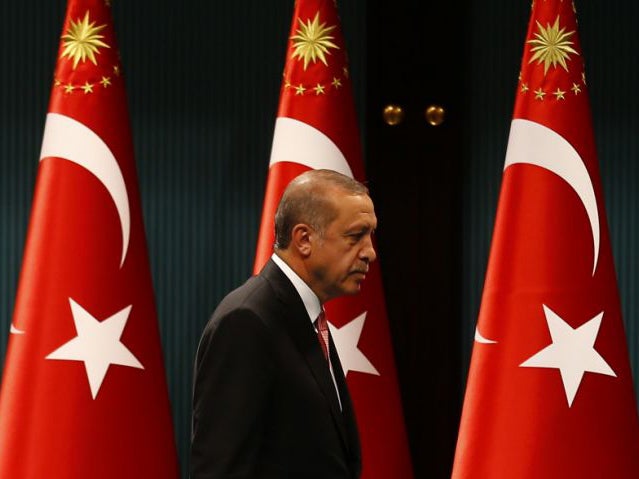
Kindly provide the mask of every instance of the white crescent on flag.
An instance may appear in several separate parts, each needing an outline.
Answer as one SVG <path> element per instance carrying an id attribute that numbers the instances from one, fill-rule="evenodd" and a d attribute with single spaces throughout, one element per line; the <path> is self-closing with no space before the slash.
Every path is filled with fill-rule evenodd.
<path id="1" fill-rule="evenodd" d="M 529 164 L 541 167 L 556 174 L 572 187 L 577 194 L 585 209 L 591 226 L 594 248 L 594 254 L 592 274 L 596 271 L 599 253 L 600 235 L 599 218 L 595 194 L 592 182 L 584 163 L 578 153 L 567 140 L 550 128 L 535 122 L 523 119 L 513 119 L 511 126 L 504 169 L 516 164 Z M 492 344 L 497 342 L 483 336 L 476 326 L 475 335 L 475 341 L 484 344 Z"/>
<path id="2" fill-rule="evenodd" d="M 128 248 L 130 232 L 130 213 L 128 197 L 125 182 L 117 160 L 105 142 L 94 132 L 82 123 L 64 115 L 53 113 L 48 113 L 46 122 L 43 139 L 40 161 L 50 157 L 55 157 L 67 160 L 77 164 L 92 173 L 105 187 L 113 200 L 120 219 L 123 240 L 120 267 L 124 264 Z"/>
<path id="3" fill-rule="evenodd" d="M 474 338 L 475 341 L 484 344 L 493 344 L 497 343 L 497 341 L 485 338 L 480 332 L 478 327 L 476 326 Z"/>
<path id="4" fill-rule="evenodd" d="M 278 117 L 276 121 L 269 167 L 278 162 L 291 162 L 301 164 L 314 169 L 331 169 L 353 178 L 353 173 L 345 157 L 332 140 L 321 131 L 305 123 L 295 119 L 284 117 Z"/>
<path id="5" fill-rule="evenodd" d="M 600 233 L 599 218 L 595 194 L 592 182 L 584 163 L 578 153 L 570 143 L 555 131 L 545 126 L 535 122 L 523 119 L 513 119 L 511 126 L 504 169 L 512 165 L 524 163 L 538 166 L 554 173 L 568 183 L 575 191 L 583 204 L 589 219 L 593 236 L 594 254 L 592 275 L 594 276 L 597 265 L 599 253 Z"/>
<path id="6" fill-rule="evenodd" d="M 56 157 L 70 161 L 84 168 L 94 175 L 105 187 L 113 200 L 119 216 L 122 234 L 122 249 L 120 267 L 124 264 L 128 248 L 130 233 L 130 213 L 128 197 L 125 182 L 117 160 L 105 142 L 94 132 L 83 124 L 67 116 L 55 113 L 49 113 L 46 120 L 40 157 L 40 161 L 50 157 Z M 10 334 L 24 334 L 24 331 L 11 324 Z"/>

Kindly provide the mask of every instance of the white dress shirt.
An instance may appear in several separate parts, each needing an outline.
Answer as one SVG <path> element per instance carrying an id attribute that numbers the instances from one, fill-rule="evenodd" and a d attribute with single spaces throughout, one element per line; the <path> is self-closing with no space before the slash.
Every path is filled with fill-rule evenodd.
<path id="1" fill-rule="evenodd" d="M 292 283 L 302 300 L 311 322 L 316 333 L 318 332 L 315 326 L 315 321 L 323 309 L 318 297 L 304 281 L 287 265 L 285 261 L 280 258 L 277 254 L 273 253 L 271 258 L 274 262 L 282 271 Z M 329 360 L 329 366 L 331 374 L 341 411 L 342 406 L 332 366 Z"/>

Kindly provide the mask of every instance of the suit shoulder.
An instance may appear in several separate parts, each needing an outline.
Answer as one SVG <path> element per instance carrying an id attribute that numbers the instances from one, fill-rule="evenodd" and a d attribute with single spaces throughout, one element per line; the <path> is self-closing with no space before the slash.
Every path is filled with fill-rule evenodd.
<path id="1" fill-rule="evenodd" d="M 258 326 L 260 322 L 262 327 L 266 323 L 265 318 L 277 302 L 275 295 L 268 282 L 259 276 L 253 276 L 240 286 L 226 295 L 215 309 L 204 329 L 204 335 L 212 334 L 223 324 L 232 322 L 235 327 L 250 330 Z"/>
<path id="2" fill-rule="evenodd" d="M 219 304 L 213 313 L 212 318 L 228 315 L 231 312 L 238 310 L 244 310 L 252 312 L 259 316 L 260 311 L 264 310 L 269 303 L 276 301 L 274 292 L 267 281 L 263 278 L 259 276 L 253 276 L 240 286 L 226 295 Z"/>

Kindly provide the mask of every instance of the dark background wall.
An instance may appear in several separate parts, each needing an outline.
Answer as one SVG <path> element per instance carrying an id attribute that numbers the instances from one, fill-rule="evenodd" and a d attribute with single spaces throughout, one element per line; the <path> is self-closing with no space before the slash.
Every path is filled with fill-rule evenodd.
<path id="1" fill-rule="evenodd" d="M 530 2 L 507 0 L 436 2 L 350 0 L 339 2 L 366 155 L 367 175 L 379 215 L 379 252 L 414 464 L 418 478 L 449 477 L 468 362 L 489 247 Z M 192 361 L 201 329 L 219 299 L 248 276 L 251 271 L 293 0 L 227 2 L 217 1 L 115 0 L 113 8 L 127 86 L 141 192 L 178 447 L 184 472 L 188 447 Z M 608 215 L 633 369 L 639 367 L 638 238 L 639 67 L 637 63 L 639 3 L 591 1 L 577 4 Z M 0 355 L 4 357 L 59 36 L 65 7 L 64 0 L 27 0 L 0 3 Z M 382 121 L 382 109 L 388 102 L 403 105 L 407 117 L 393 128 Z M 445 107 L 447 120 L 437 128 L 424 121 L 423 110 L 433 103 Z"/>

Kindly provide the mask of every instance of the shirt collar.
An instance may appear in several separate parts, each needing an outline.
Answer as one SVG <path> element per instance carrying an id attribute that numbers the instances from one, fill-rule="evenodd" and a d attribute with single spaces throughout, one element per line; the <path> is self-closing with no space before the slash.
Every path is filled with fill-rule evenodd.
<path id="1" fill-rule="evenodd" d="M 302 300 L 311 321 L 313 323 L 322 310 L 322 307 L 318 297 L 311 289 L 293 270 L 285 261 L 276 254 L 274 252 L 271 257 L 273 261 L 282 271 L 292 283 Z"/>

